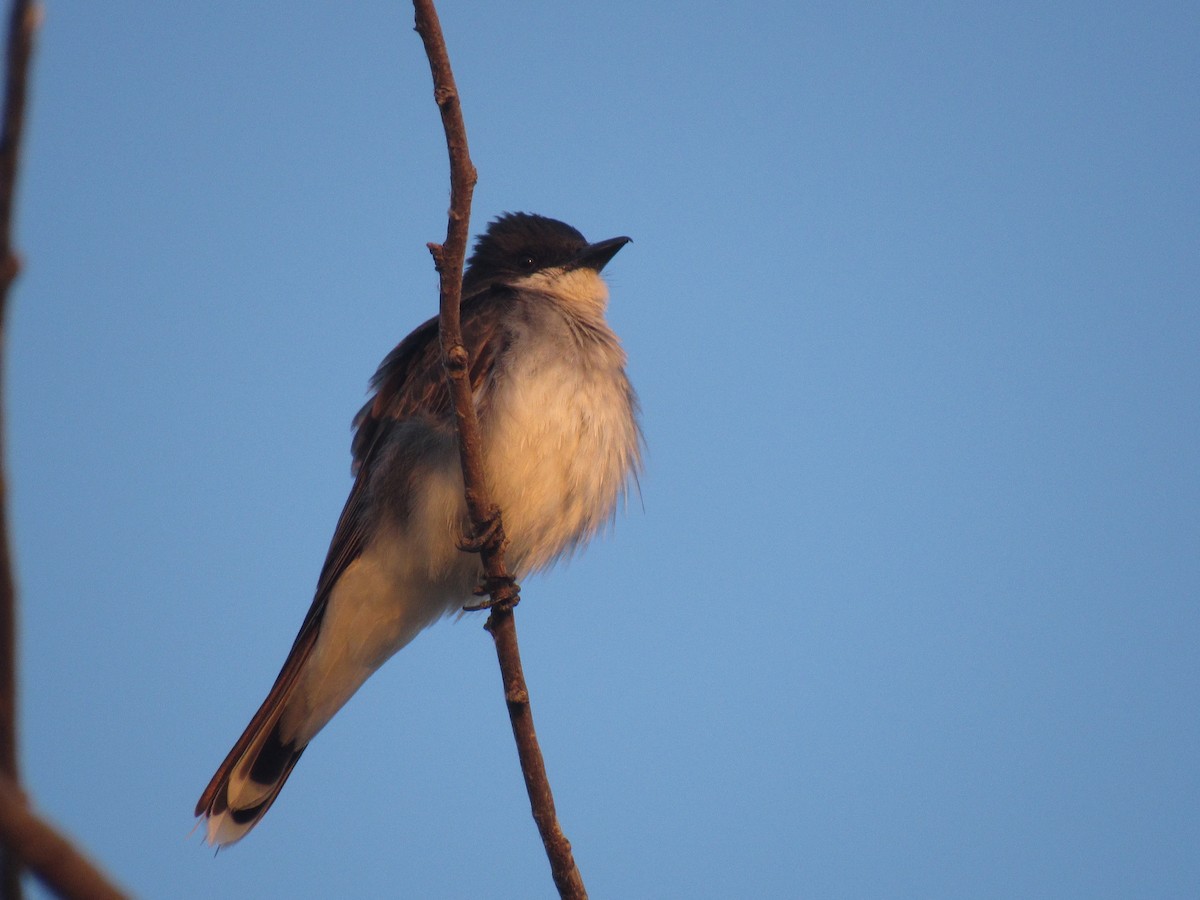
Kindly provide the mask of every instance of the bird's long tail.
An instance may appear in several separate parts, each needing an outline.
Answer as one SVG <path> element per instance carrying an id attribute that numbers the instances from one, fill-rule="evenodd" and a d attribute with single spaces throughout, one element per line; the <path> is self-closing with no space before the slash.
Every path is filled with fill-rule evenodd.
<path id="1" fill-rule="evenodd" d="M 394 557 L 421 559 L 386 542 L 379 548 L 371 546 L 341 571 L 329 594 L 320 591 L 270 692 L 213 777 L 197 804 L 196 815 L 207 817 L 206 833 L 209 844 L 227 845 L 243 838 L 268 811 L 307 745 L 375 670 L 423 629 L 460 605 L 479 576 L 478 562 L 450 545 L 449 562 L 432 579 L 423 571 L 420 578 L 405 570 L 397 574 Z"/>
<path id="2" fill-rule="evenodd" d="M 207 786 L 196 807 L 196 816 L 206 816 L 206 838 L 209 844 L 227 845 L 242 839 L 268 811 L 307 745 L 307 740 L 285 739 L 283 735 L 283 715 L 298 687 L 300 674 L 316 640 L 316 627 L 302 630 L 270 692 Z"/>

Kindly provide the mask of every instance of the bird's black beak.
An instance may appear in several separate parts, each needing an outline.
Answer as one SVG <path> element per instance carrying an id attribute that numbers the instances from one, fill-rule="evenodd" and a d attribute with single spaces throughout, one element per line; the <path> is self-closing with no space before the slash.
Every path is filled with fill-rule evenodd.
<path id="1" fill-rule="evenodd" d="M 622 247 L 632 240 L 626 236 L 620 236 L 587 245 L 572 259 L 567 268 L 571 269 L 580 268 L 590 268 L 599 273 Z"/>

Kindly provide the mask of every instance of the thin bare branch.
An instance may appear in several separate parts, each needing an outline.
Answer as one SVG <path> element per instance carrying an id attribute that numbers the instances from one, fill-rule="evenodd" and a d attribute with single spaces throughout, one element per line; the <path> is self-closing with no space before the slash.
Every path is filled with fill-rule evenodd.
<path id="1" fill-rule="evenodd" d="M 587 894 L 581 875 L 575 863 L 571 845 L 559 824 L 552 793 L 534 725 L 528 692 L 521 662 L 514 618 L 512 608 L 493 608 L 485 626 L 493 637 L 500 665 L 507 707 L 533 815 L 550 862 L 553 879 L 561 897 L 586 900 Z"/>
<path id="2" fill-rule="evenodd" d="M 72 843 L 29 809 L 19 788 L 11 779 L 0 775 L 0 839 L 20 858 L 34 875 L 59 896 L 81 900 L 119 900 L 127 895 L 113 885 L 95 865 L 78 851 Z"/>
<path id="3" fill-rule="evenodd" d="M 450 159 L 451 203 L 445 244 L 429 244 L 440 279 L 440 310 L 439 323 L 444 365 L 455 410 L 468 511 L 487 579 L 491 611 L 485 627 L 492 634 L 497 652 L 508 710 L 532 810 L 560 897 L 582 900 L 588 896 L 568 842 L 558 823 L 552 795 L 536 734 L 516 636 L 513 608 L 519 601 L 519 588 L 507 570 L 504 559 L 504 535 L 501 512 L 491 500 L 486 487 L 479 427 L 469 381 L 470 360 L 462 338 L 460 314 L 462 276 L 468 235 L 471 199 L 477 175 L 469 156 L 466 132 L 457 90 L 437 13 L 432 0 L 414 0 L 416 29 L 422 38 L 433 78 L 435 99 L 441 114 Z"/>
<path id="4" fill-rule="evenodd" d="M 9 290 L 19 271 L 20 262 L 13 248 L 12 227 L 18 166 L 26 102 L 29 67 L 39 12 L 28 0 L 14 0 L 10 12 L 7 49 L 3 127 L 0 133 L 0 774 L 18 784 L 16 599 L 9 540 L 7 486 L 3 464 L 5 453 L 3 406 L 3 380 L 8 298 Z M 22 896 L 20 855 L 6 842 L 0 857 L 0 894 L 7 900 L 17 900 Z"/>

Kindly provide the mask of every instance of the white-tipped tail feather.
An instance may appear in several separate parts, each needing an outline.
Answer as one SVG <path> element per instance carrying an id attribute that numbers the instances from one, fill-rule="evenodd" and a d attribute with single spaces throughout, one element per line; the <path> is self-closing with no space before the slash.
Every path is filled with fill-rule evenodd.
<path id="1" fill-rule="evenodd" d="M 210 844 L 227 845 L 242 839 L 268 811 L 309 742 L 379 666 L 437 618 L 456 608 L 478 576 L 476 559 L 455 549 L 449 570 L 443 569 L 439 585 L 430 583 L 427 569 L 416 575 L 404 561 L 419 558 L 398 534 L 383 534 L 340 576 L 327 604 L 302 630 L 273 688 L 213 778 L 197 805 L 196 814 L 206 816 L 206 838 Z"/>

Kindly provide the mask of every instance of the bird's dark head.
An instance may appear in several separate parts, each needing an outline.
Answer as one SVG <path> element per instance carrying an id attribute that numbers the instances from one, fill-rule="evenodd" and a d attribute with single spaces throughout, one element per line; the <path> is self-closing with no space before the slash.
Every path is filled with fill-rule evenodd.
<path id="1" fill-rule="evenodd" d="M 505 213 L 491 222 L 484 234 L 478 237 L 464 274 L 464 296 L 496 283 L 514 283 L 545 270 L 557 269 L 565 272 L 577 269 L 588 269 L 598 273 L 629 239 L 621 236 L 590 245 L 578 230 L 559 220 L 528 213 Z"/>

